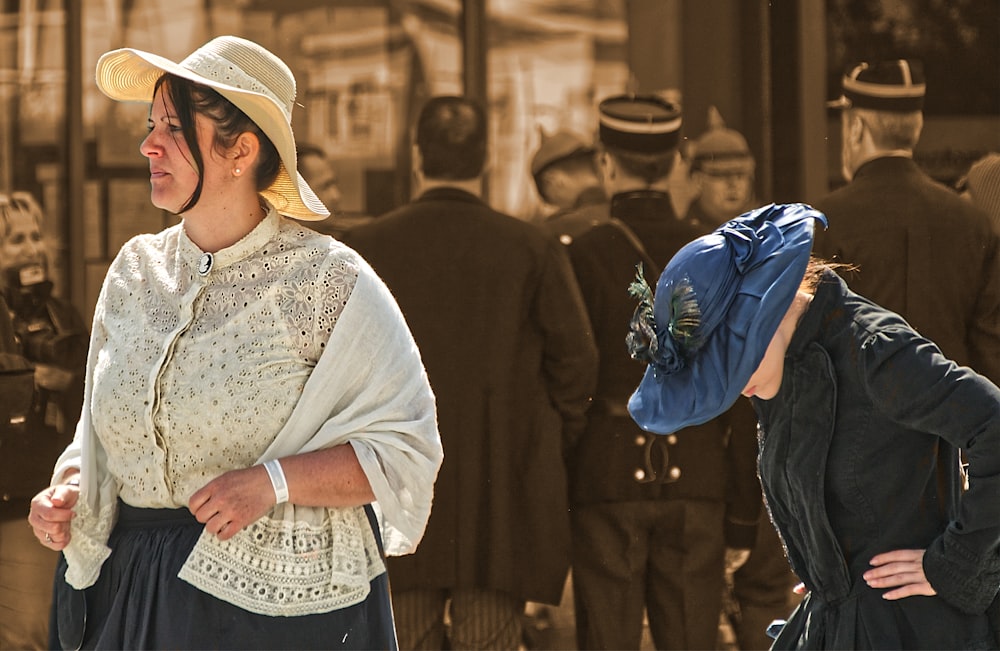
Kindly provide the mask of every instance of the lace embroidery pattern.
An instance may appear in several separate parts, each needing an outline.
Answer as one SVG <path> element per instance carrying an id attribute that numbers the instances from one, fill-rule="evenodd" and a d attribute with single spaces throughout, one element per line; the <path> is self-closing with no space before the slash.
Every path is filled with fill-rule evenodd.
<path id="1" fill-rule="evenodd" d="M 95 431 L 108 453 L 108 470 L 121 481 L 123 499 L 134 506 L 150 508 L 183 508 L 192 493 L 226 470 L 253 465 L 289 416 L 354 287 L 359 264 L 355 253 L 337 242 L 273 213 L 242 241 L 217 253 L 209 275 L 200 278 L 195 272 L 202 253 L 184 235 L 180 227 L 131 241 L 109 273 L 103 325 L 107 332 L 94 373 L 93 412 L 101 414 Z"/>
<path id="2" fill-rule="evenodd" d="M 75 510 L 76 515 L 71 522 L 71 535 L 73 543 L 64 550 L 68 563 L 66 574 L 67 583 L 78 589 L 82 589 L 93 584 L 99 575 L 102 563 L 111 553 L 106 543 L 117 514 L 117 502 L 109 501 L 96 515 L 87 502 L 81 499 L 77 503 Z"/>
<path id="3" fill-rule="evenodd" d="M 329 611 L 362 602 L 369 594 L 371 580 L 386 570 L 364 508 L 336 509 L 316 509 L 289 506 L 283 507 L 285 519 L 263 518 L 227 541 L 222 541 L 205 531 L 179 574 L 180 578 L 209 594 L 249 611 L 270 616 L 296 616 Z M 323 514 L 319 523 L 312 523 L 303 511 L 314 511 Z M 298 518 L 290 517 L 293 510 L 298 512 Z"/>

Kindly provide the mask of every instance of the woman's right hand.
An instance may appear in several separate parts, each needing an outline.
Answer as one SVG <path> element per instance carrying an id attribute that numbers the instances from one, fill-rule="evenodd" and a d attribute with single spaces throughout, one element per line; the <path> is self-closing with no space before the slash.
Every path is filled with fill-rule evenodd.
<path id="1" fill-rule="evenodd" d="M 79 498 L 80 490 L 79 485 L 64 483 L 50 486 L 36 495 L 32 500 L 28 521 L 41 544 L 51 549 L 59 551 L 67 546 L 71 538 L 70 522 L 75 515 L 74 508 Z"/>

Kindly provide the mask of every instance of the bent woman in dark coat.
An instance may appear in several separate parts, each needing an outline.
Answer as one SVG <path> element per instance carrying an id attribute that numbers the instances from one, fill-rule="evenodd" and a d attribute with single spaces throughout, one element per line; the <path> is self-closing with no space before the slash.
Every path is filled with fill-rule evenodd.
<path id="1" fill-rule="evenodd" d="M 761 424 L 759 469 L 770 512 L 784 541 L 791 565 L 809 590 L 775 641 L 774 649 L 998 649 L 988 611 L 995 609 L 1000 577 L 1000 390 L 984 377 L 945 358 L 934 343 L 920 336 L 900 317 L 852 292 L 830 268 L 810 257 L 814 219 L 826 222 L 823 215 L 803 205 L 767 206 L 736 219 L 681 249 L 659 278 L 655 301 L 638 309 L 629 347 L 650 366 L 629 404 L 634 419 L 646 430 L 664 434 L 717 415 L 742 394 L 752 399 Z M 959 461 L 962 450 L 969 464 L 966 476 Z"/>

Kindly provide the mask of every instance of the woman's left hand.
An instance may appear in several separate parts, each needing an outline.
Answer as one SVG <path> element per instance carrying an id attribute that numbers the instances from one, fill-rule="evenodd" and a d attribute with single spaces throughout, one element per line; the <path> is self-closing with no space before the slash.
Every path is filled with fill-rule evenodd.
<path id="1" fill-rule="evenodd" d="M 270 511 L 275 506 L 275 495 L 268 475 L 263 466 L 256 465 L 243 469 L 229 471 L 214 479 L 193 494 L 189 501 L 189 509 L 199 522 L 205 524 L 205 528 L 221 540 L 227 540 L 238 532 Z"/>
<path id="2" fill-rule="evenodd" d="M 883 593 L 883 599 L 896 600 L 915 595 L 931 596 L 937 594 L 925 576 L 922 563 L 925 550 L 918 549 L 914 550 L 896 550 L 877 555 L 871 559 L 870 564 L 874 567 L 863 574 L 863 578 L 871 588 L 896 588 Z"/>

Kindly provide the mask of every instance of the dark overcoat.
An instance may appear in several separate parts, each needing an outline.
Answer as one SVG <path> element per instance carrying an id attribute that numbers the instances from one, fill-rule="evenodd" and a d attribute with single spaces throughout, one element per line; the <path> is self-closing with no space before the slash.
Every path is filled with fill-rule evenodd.
<path id="1" fill-rule="evenodd" d="M 830 227 L 824 232 L 817 232 L 814 249 L 820 256 L 859 266 L 858 272 L 844 275 L 853 290 L 905 318 L 919 332 L 936 343 L 949 358 L 972 367 L 995 382 L 1000 382 L 1000 237 L 993 230 L 986 214 L 945 186 L 934 181 L 908 157 L 882 157 L 860 166 L 851 182 L 817 202 L 815 207 L 826 214 Z"/>
<path id="2" fill-rule="evenodd" d="M 444 460 L 435 485 L 433 505 L 425 536 L 414 554 L 388 560 L 393 589 L 473 587 L 502 590 L 525 600 L 558 604 L 569 565 L 570 543 L 564 444 L 577 436 L 595 383 L 596 353 L 586 312 L 563 247 L 528 223 L 493 210 L 475 196 L 457 189 L 441 188 L 426 192 L 415 201 L 350 232 L 344 240 L 369 261 L 394 294 L 418 344 L 436 400 Z"/>
<path id="3" fill-rule="evenodd" d="M 771 400 L 752 399 L 761 423 L 760 473 L 770 511 L 785 543 L 792 567 L 810 591 L 771 648 L 781 649 L 997 649 L 987 612 L 1000 587 L 1000 390 L 982 376 L 945 358 L 934 344 L 917 334 L 898 316 L 851 292 L 840 278 L 828 271 L 789 343 L 779 393 Z M 900 549 L 926 549 L 922 567 L 937 596 L 914 596 L 892 601 L 881 598 L 886 589 L 870 588 L 862 577 L 874 555 Z M 958 449 L 964 449 L 969 465 L 969 489 L 964 491 Z"/>

